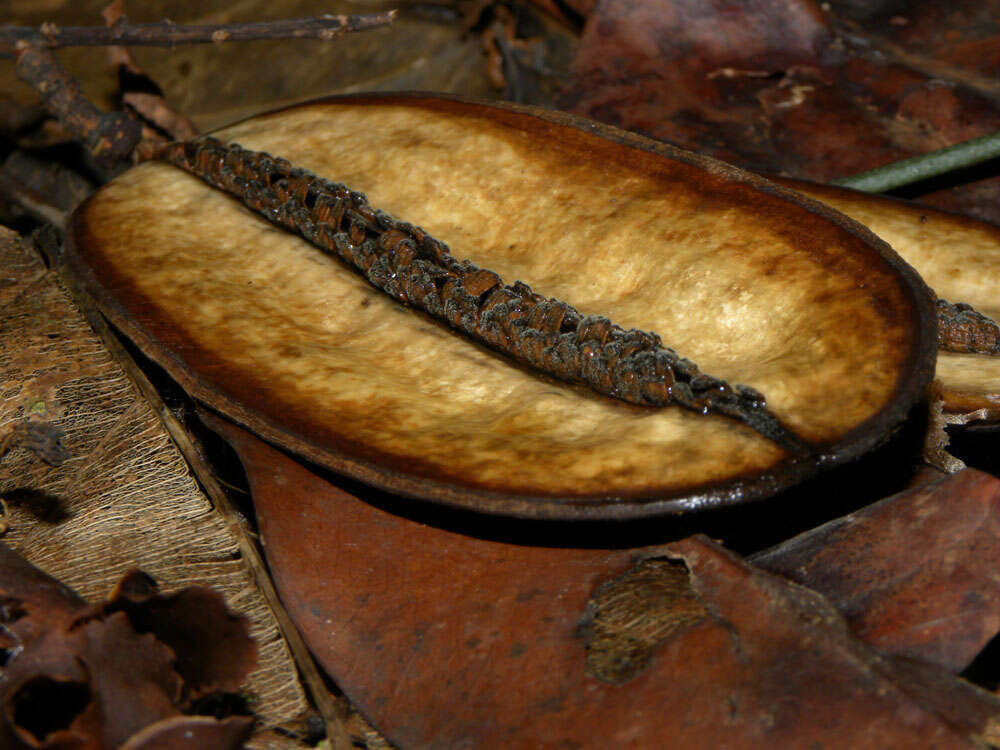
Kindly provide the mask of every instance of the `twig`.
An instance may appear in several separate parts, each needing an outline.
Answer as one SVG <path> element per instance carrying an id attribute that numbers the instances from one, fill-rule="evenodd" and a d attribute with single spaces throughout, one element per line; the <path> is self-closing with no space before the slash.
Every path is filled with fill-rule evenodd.
<path id="1" fill-rule="evenodd" d="M 918 156 L 891 163 L 875 169 L 837 180 L 832 181 L 832 184 L 873 193 L 879 193 L 952 171 L 984 162 L 1000 156 L 1000 131 L 994 133 Z"/>
<path id="2" fill-rule="evenodd" d="M 171 46 L 178 44 L 277 39 L 316 39 L 326 41 L 349 32 L 364 31 L 388 25 L 394 20 L 396 10 L 364 15 L 334 15 L 274 21 L 232 24 L 179 25 L 167 20 L 155 23 L 134 24 L 120 21 L 111 27 L 91 26 L 61 28 L 53 24 L 44 24 L 40 27 L 14 27 L 0 28 L 0 55 L 11 56 L 24 44 L 46 47 L 128 45 Z"/>
<path id="3" fill-rule="evenodd" d="M 79 83 L 63 69 L 48 50 L 37 46 L 28 45 L 18 48 L 16 56 L 16 72 L 19 77 L 40 92 L 45 108 L 86 145 L 100 169 L 108 172 L 125 163 L 142 137 L 142 128 L 139 122 L 126 114 L 117 112 L 107 113 L 101 112 L 83 95 Z"/>

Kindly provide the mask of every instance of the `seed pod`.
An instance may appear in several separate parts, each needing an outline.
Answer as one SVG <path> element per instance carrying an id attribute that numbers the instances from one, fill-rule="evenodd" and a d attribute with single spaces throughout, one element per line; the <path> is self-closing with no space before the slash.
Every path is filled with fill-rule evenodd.
<path id="1" fill-rule="evenodd" d="M 159 157 L 235 197 L 254 212 L 299 235 L 324 252 L 339 257 L 376 288 L 435 317 L 463 334 L 539 371 L 570 383 L 584 384 L 605 395 L 645 407 L 675 404 L 703 414 L 715 413 L 737 418 L 793 454 L 807 455 L 810 449 L 768 412 L 763 396 L 747 386 L 733 386 L 703 372 L 662 344 L 658 336 L 633 329 L 626 331 L 600 315 L 583 315 L 565 303 L 536 294 L 522 281 L 507 286 L 498 274 L 454 258 L 444 244 L 432 239 L 421 229 L 392 219 L 383 212 L 373 212 L 363 195 L 268 155 L 206 137 L 193 142 L 168 144 Z M 323 205 L 345 205 L 339 222 L 324 221 Z M 426 246 L 419 258 L 418 241 Z"/>
<path id="2" fill-rule="evenodd" d="M 1000 228 L 976 219 L 894 199 L 842 188 L 781 178 L 779 182 L 825 203 L 866 225 L 911 263 L 930 287 L 942 298 L 938 300 L 940 349 L 936 369 L 946 418 L 959 424 L 974 420 L 978 424 L 1000 422 L 1000 299 Z"/>
<path id="3" fill-rule="evenodd" d="M 166 163 L 143 164 L 105 187 L 78 211 L 71 233 L 69 260 L 117 324 L 197 398 L 308 458 L 387 489 L 490 512 L 553 517 L 615 517 L 684 510 L 762 496 L 872 447 L 901 421 L 930 379 L 936 334 L 933 299 L 916 275 L 868 231 L 817 205 L 725 165 L 567 115 L 414 96 L 339 98 L 256 117 L 215 134 L 218 141 L 277 156 L 274 181 L 248 178 L 241 158 L 194 147 L 183 158 L 221 176 L 252 205 L 262 204 L 262 189 L 283 191 L 271 218 L 350 259 L 384 294 L 338 259 L 252 213 L 233 198 Z M 792 440 L 778 442 L 715 408 L 730 383 L 747 384 L 739 399 L 766 411 Z M 348 187 L 318 192 L 277 172 L 296 167 Z M 655 379 L 658 363 L 648 344 L 657 336 L 676 353 L 669 378 Z M 697 408 L 635 406 L 595 392 L 593 388 L 626 391 L 632 402 L 680 401 Z M 487 346 L 508 352 L 513 360 L 454 332 L 476 327 Z M 528 364 L 581 383 L 587 388 L 554 380 Z"/>

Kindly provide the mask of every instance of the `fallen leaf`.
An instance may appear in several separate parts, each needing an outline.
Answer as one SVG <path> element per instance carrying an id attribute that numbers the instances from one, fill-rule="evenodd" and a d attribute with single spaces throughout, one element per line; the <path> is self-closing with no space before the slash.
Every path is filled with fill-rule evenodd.
<path id="1" fill-rule="evenodd" d="M 931 663 L 956 673 L 962 671 L 1000 630 L 1000 543 L 1000 480 L 971 468 L 948 477 L 898 494 L 802 534 L 750 558 L 752 563 L 824 594 L 844 616 L 855 635 L 887 653 Z"/>
<path id="2" fill-rule="evenodd" d="M 702 536 L 668 545 L 616 551 L 524 546 L 481 539 L 405 518 L 359 500 L 243 430 L 216 417 L 207 420 L 235 448 L 247 472 L 268 560 L 283 598 L 321 664 L 356 705 L 392 741 L 403 747 L 532 747 L 541 742 L 554 747 L 799 747 L 813 744 L 852 747 L 975 747 L 1000 713 L 999 699 L 934 667 L 887 658 L 852 636 L 842 618 L 821 595 L 751 566 Z"/>
<path id="3" fill-rule="evenodd" d="M 4 656 L 0 668 L 0 745 L 12 748 L 108 748 L 132 744 L 138 747 L 163 747 L 170 736 L 185 738 L 179 727 L 188 732 L 186 747 L 197 747 L 197 737 L 216 737 L 225 742 L 220 748 L 240 748 L 251 727 L 253 718 L 243 717 L 220 722 L 213 717 L 182 717 L 182 712 L 192 710 L 191 700 L 210 683 L 220 690 L 247 676 L 254 664 L 256 650 L 247 633 L 246 621 L 228 612 L 218 594 L 205 589 L 188 589 L 167 597 L 158 594 L 152 579 L 136 571 L 124 577 L 110 601 L 91 606 L 62 584 L 35 568 L 5 545 L 0 545 L 0 623 Z M 192 675 L 197 682 L 184 684 Z"/>
<path id="4" fill-rule="evenodd" d="M 154 580 L 137 570 L 122 579 L 102 609 L 104 613 L 124 612 L 138 633 L 152 633 L 158 640 L 171 648 L 175 655 L 175 668 L 185 682 L 185 699 L 190 702 L 207 693 L 215 691 L 236 691 L 242 686 L 257 661 L 256 646 L 249 633 L 247 620 L 230 612 L 218 594 L 207 587 L 189 587 L 170 595 L 160 594 Z"/>
<path id="5" fill-rule="evenodd" d="M 162 720 L 147 727 L 133 736 L 121 746 L 121 750 L 185 750 L 189 748 L 242 748 L 245 741 L 249 738 L 252 728 L 252 719 L 245 717 L 230 717 L 220 721 L 209 717 L 193 716 L 179 716 Z"/>
<path id="6" fill-rule="evenodd" d="M 10 507 L 5 543 L 91 601 L 101 601 L 128 571 L 138 567 L 158 579 L 183 585 L 195 583 L 223 593 L 230 605 L 251 619 L 253 637 L 260 645 L 258 666 L 241 687 L 253 704 L 262 732 L 277 726 L 298 729 L 308 706 L 285 643 L 227 525 L 193 480 L 189 469 L 155 413 L 70 300 L 57 278 L 12 232 L 0 232 L 0 425 L 17 424 L 31 414 L 62 429 L 69 458 L 57 467 L 48 466 L 28 451 L 10 451 L 0 460 L 0 495 Z"/>
<path id="7" fill-rule="evenodd" d="M 897 16 L 906 23 L 891 23 L 892 14 L 873 13 L 860 26 L 845 9 L 852 3 L 817 4 L 808 0 L 772 0 L 735 4 L 718 0 L 643 0 L 639 2 L 598 2 L 586 21 L 572 79 L 561 105 L 579 114 L 668 141 L 758 171 L 824 182 L 1000 130 L 996 54 L 988 51 L 997 46 L 997 3 L 962 0 L 946 6 L 935 2 L 907 3 Z M 998 223 L 998 178 L 925 197 L 929 202 Z"/>

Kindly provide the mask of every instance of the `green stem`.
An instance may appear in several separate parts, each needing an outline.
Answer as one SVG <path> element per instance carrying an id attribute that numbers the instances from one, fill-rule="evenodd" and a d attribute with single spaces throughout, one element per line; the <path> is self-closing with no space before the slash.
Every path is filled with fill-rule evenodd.
<path id="1" fill-rule="evenodd" d="M 1000 131 L 925 154 L 891 163 L 875 169 L 833 181 L 831 184 L 873 193 L 880 193 L 952 171 L 977 164 L 1000 156 Z"/>

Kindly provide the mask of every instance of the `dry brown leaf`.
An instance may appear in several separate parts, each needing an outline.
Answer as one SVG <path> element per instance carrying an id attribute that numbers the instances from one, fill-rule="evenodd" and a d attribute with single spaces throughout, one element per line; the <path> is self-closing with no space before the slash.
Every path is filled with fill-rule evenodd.
<path id="1" fill-rule="evenodd" d="M 718 0 L 609 0 L 597 3 L 583 31 L 573 79 L 561 105 L 580 114 L 696 150 L 756 171 L 824 182 L 1000 130 L 998 37 L 996 0 L 921 1 L 879 11 L 887 3 L 819 3 L 812 0 L 769 0 L 735 4 Z M 999 222 L 998 178 L 927 196 L 931 203 Z M 861 23 L 849 7 L 866 7 Z"/>
<path id="2" fill-rule="evenodd" d="M 1000 629 L 1000 586 L 996 572 L 1000 564 L 998 526 L 1000 515 L 1000 481 L 986 473 L 968 469 L 947 478 L 906 491 L 804 533 L 750 558 L 752 563 L 824 594 L 842 613 L 856 636 L 888 653 L 933 664 L 956 673 L 965 669 Z"/>
<path id="3" fill-rule="evenodd" d="M 0 623 L 3 635 L 3 662 L 0 668 L 0 745 L 12 748 L 108 748 L 131 744 L 155 748 L 147 734 L 162 738 L 163 731 L 148 730 L 193 709 L 190 701 L 209 684 L 235 690 L 252 668 L 256 650 L 247 634 L 246 621 L 228 612 L 218 594 L 204 589 L 188 589 L 170 597 L 159 596 L 151 578 L 135 571 L 124 577 L 108 603 L 91 606 L 66 587 L 32 566 L 5 545 L 0 545 Z M 180 723 L 188 730 L 186 747 L 199 747 L 197 738 L 215 737 L 225 742 L 219 748 L 239 748 L 251 729 L 252 719 L 244 716 L 221 722 L 212 717 L 184 717 L 192 720 Z M 185 611 L 177 603 L 199 600 L 197 611 Z M 231 621 L 238 627 L 218 627 Z M 195 684 L 185 684 L 194 672 Z M 198 659 L 192 671 L 191 657 Z M 140 596 L 136 584 L 143 583 Z"/>

